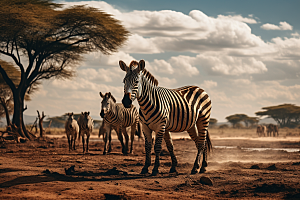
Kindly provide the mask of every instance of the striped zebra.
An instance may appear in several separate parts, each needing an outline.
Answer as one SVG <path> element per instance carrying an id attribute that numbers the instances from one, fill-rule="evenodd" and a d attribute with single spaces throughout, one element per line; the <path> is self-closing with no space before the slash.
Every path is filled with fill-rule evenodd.
<path id="1" fill-rule="evenodd" d="M 91 113 L 89 112 L 81 112 L 81 114 L 77 121 L 77 122 L 79 126 L 79 138 L 78 138 L 80 141 L 80 136 L 82 136 L 83 150 L 83 154 L 85 151 L 87 152 L 89 151 L 89 147 L 88 146 L 89 142 L 89 138 L 93 130 L 94 125 L 93 124 L 93 120 L 89 114 Z M 85 148 L 85 139 L 84 135 L 86 135 L 86 150 Z"/>
<path id="2" fill-rule="evenodd" d="M 111 131 L 113 128 L 116 132 L 119 140 L 122 146 L 122 153 L 127 155 L 128 151 L 128 144 L 129 138 L 128 134 L 126 130 L 127 127 L 131 127 L 131 137 L 130 135 L 131 142 L 130 149 L 130 153 L 132 153 L 133 147 L 134 135 L 139 132 L 137 135 L 142 135 L 140 134 L 139 119 L 139 115 L 135 106 L 131 105 L 129 108 L 125 108 L 121 103 L 117 103 L 111 92 L 103 94 L 100 91 L 100 97 L 102 98 L 100 115 L 103 119 L 106 132 L 104 135 L 104 144 L 105 142 L 103 154 L 106 154 L 107 144 L 107 138 L 109 139 L 109 143 L 108 152 L 112 151 L 111 150 Z M 125 143 L 124 145 L 123 138 L 123 134 L 125 139 Z"/>
<path id="3" fill-rule="evenodd" d="M 273 137 L 278 136 L 279 136 L 278 129 L 278 125 L 270 124 L 268 124 L 267 127 L 267 135 L 271 137 L 272 135 L 273 132 Z"/>
<path id="4" fill-rule="evenodd" d="M 207 93 L 203 90 L 196 86 L 187 86 L 176 89 L 167 89 L 162 87 L 158 87 L 158 80 L 146 70 L 144 59 L 139 62 L 133 60 L 128 67 L 123 61 L 119 61 L 120 68 L 127 73 L 124 79 L 124 95 L 122 102 L 125 107 L 130 107 L 132 103 L 136 98 L 140 106 L 140 119 L 143 125 L 142 127 L 145 138 L 145 145 L 146 157 L 145 164 L 142 170 L 141 174 L 148 173 L 148 168 L 151 163 L 152 133 L 154 131 L 156 135 L 154 148 L 155 152 L 155 164 L 152 171 L 152 175 L 158 174 L 159 162 L 161 147 L 163 137 L 171 157 L 172 163 L 170 173 L 177 172 L 177 160 L 174 154 L 173 145 L 170 132 L 178 132 L 187 131 L 195 143 L 198 151 L 196 157 L 191 173 L 194 174 L 198 172 L 199 168 L 201 173 L 204 172 L 207 165 L 207 151 L 210 151 L 212 147 L 208 131 L 207 130 L 209 124 L 211 109 L 211 101 Z M 203 160 L 200 167 L 200 160 L 203 153 Z"/>
<path id="5" fill-rule="evenodd" d="M 73 112 L 71 113 L 67 113 L 68 117 L 68 118 L 65 124 L 65 130 L 68 140 L 69 147 L 69 151 L 77 149 L 75 147 L 75 143 L 77 136 L 79 132 L 79 127 L 77 122 L 74 118 Z"/>

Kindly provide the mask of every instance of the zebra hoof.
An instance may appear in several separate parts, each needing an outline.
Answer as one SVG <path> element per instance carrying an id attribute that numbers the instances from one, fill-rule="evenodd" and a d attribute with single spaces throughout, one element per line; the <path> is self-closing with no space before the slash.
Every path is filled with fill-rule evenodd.
<path id="1" fill-rule="evenodd" d="M 195 174 L 199 172 L 195 169 L 192 169 L 191 174 Z"/>
<path id="2" fill-rule="evenodd" d="M 205 173 L 206 171 L 205 167 L 201 167 L 200 171 L 198 172 L 201 173 Z"/>
<path id="3" fill-rule="evenodd" d="M 148 172 L 148 168 L 143 168 L 141 172 L 141 174 L 147 174 Z"/>
<path id="4" fill-rule="evenodd" d="M 160 172 L 157 170 L 153 170 L 151 175 L 154 176 L 155 176 Z"/>
<path id="5" fill-rule="evenodd" d="M 104 150 L 103 155 L 106 155 L 106 152 Z"/>

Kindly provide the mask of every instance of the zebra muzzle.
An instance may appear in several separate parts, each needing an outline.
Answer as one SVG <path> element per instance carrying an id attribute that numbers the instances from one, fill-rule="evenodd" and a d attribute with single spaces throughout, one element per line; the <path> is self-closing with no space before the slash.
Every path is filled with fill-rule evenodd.
<path id="1" fill-rule="evenodd" d="M 122 104 L 123 104 L 125 108 L 130 108 L 132 104 L 132 101 L 130 97 L 131 97 L 131 94 L 130 93 L 126 93 L 123 98 L 122 100 Z"/>
<path id="2" fill-rule="evenodd" d="M 101 110 L 100 115 L 103 119 L 105 114 L 104 111 L 104 110 Z"/>

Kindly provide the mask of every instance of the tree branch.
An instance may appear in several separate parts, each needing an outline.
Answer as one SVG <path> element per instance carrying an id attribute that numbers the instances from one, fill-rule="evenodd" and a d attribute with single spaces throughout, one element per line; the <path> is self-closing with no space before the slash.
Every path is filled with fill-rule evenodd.
<path id="1" fill-rule="evenodd" d="M 7 84 L 11 89 L 13 91 L 17 90 L 16 89 L 15 84 L 13 82 L 8 76 L 6 72 L 2 67 L 0 64 L 0 72 L 3 78 Z"/>

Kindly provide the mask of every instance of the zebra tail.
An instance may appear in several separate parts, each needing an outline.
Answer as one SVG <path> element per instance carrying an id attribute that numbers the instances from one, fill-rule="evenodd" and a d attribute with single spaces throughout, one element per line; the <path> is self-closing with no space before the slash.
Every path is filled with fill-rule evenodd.
<path id="1" fill-rule="evenodd" d="M 212 149 L 212 143 L 210 137 L 209 131 L 207 130 L 206 144 L 207 146 L 207 152 L 210 152 Z"/>

